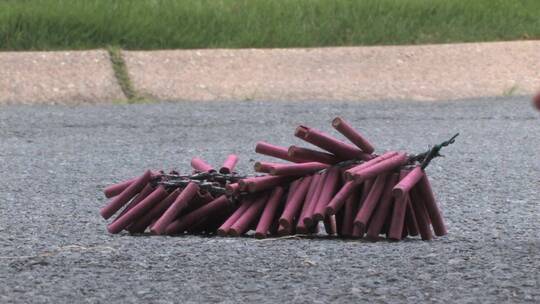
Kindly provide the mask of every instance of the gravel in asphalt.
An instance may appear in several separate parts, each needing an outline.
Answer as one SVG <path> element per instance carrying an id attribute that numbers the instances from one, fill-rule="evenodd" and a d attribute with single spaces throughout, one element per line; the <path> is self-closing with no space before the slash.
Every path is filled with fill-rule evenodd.
<path id="1" fill-rule="evenodd" d="M 360 103 L 214 102 L 87 106 L 3 106 L 0 110 L 0 303 L 190 303 L 205 302 L 244 303 L 413 302 L 455 303 L 540 302 L 540 238 L 540 157 L 540 113 L 534 111 L 526 97 L 443 102 L 364 102 Z M 457 132 L 461 133 L 456 143 L 442 152 L 447 157 L 434 160 L 427 170 L 448 224 L 449 235 L 429 242 L 412 239 L 397 243 L 336 240 L 327 238 L 256 240 L 250 237 L 232 238 L 190 236 L 180 237 L 161 237 L 110 235 L 98 211 L 106 202 L 101 192 L 104 186 L 142 173 L 145 168 L 189 170 L 190 157 L 199 156 L 217 166 L 231 151 L 241 156 L 239 169 L 248 172 L 256 159 L 269 159 L 254 154 L 255 141 L 262 140 L 281 145 L 301 144 L 293 135 L 294 127 L 301 123 L 337 134 L 331 129 L 330 120 L 337 115 L 343 116 L 375 143 L 377 150 L 398 149 L 417 153 Z"/>

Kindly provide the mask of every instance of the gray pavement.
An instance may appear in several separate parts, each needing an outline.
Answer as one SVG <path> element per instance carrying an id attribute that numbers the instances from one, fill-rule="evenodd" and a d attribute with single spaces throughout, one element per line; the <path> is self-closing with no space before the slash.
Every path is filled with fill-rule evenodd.
<path id="1" fill-rule="evenodd" d="M 66 107 L 62 106 L 5 106 L 0 108 L 0 303 L 194 303 L 198 302 L 323 303 L 370 302 L 515 303 L 540 301 L 540 189 L 540 114 L 532 109 L 527 98 L 508 98 L 429 103 L 404 102 L 321 103 L 251 102 L 226 102 L 171 103 Z M 328 123 L 335 115 L 342 115 L 365 133 L 380 149 L 402 149 L 417 153 L 459 131 L 461 135 L 456 144 L 443 151 L 448 157 L 434 160 L 428 171 L 449 226 L 449 235 L 431 242 L 412 240 L 396 243 L 334 240 L 325 238 L 268 240 L 260 241 L 251 238 L 187 237 L 151 237 L 108 234 L 97 210 L 106 203 L 100 190 L 106 185 L 141 173 L 146 168 L 188 170 L 191 156 L 201 156 L 217 166 L 230 151 L 241 155 L 240 170 L 249 170 L 255 159 L 264 159 L 253 152 L 255 141 L 262 140 L 284 145 L 300 142 L 292 136 L 295 125 L 303 123 L 334 133 Z"/>

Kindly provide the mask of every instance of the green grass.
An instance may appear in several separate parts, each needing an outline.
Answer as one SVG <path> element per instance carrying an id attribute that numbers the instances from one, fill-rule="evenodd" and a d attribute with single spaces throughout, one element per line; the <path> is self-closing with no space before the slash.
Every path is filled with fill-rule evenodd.
<path id="1" fill-rule="evenodd" d="M 540 0 L 2 0 L 0 4 L 0 50 L 33 50 L 102 48 L 112 44 L 127 49 L 283 47 L 339 46 L 362 45 L 409 44 L 534 39 L 540 39 Z"/>
<path id="2" fill-rule="evenodd" d="M 138 97 L 130 78 L 128 72 L 127 67 L 121 53 L 120 49 L 116 47 L 108 47 L 107 49 L 109 54 L 112 66 L 118 83 L 124 94 L 128 100 L 134 100 L 138 99 Z"/>

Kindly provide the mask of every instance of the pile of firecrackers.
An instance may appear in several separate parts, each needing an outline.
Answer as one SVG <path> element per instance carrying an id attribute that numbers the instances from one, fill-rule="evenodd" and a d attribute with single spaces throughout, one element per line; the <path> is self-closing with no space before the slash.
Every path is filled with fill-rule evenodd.
<path id="1" fill-rule="evenodd" d="M 294 135 L 318 149 L 297 146 L 283 147 L 259 141 L 254 149 L 257 153 L 278 158 L 281 162 L 255 162 L 255 175 L 241 175 L 234 170 L 239 158 L 235 154 L 229 155 L 218 170 L 199 158 L 192 158 L 191 165 L 194 170 L 185 176 L 173 170 L 169 172 L 148 170 L 140 176 L 106 187 L 103 192 L 110 200 L 100 211 L 103 218 L 109 219 L 118 213 L 107 226 L 109 232 L 115 234 L 124 231 L 135 234 L 169 235 L 202 234 L 225 236 L 253 235 L 257 238 L 278 237 L 293 235 L 326 235 L 344 238 L 365 239 L 376 241 L 384 238 L 395 241 L 417 236 L 424 240 L 431 240 L 434 236 L 444 236 L 447 232 L 443 217 L 434 197 L 425 169 L 431 160 L 438 156 L 441 148 L 454 142 L 455 137 L 420 154 L 413 155 L 397 151 L 375 154 L 373 145 L 344 119 L 337 117 L 332 122 L 332 126 L 350 142 L 344 142 L 319 130 L 301 125 L 296 128 Z"/>

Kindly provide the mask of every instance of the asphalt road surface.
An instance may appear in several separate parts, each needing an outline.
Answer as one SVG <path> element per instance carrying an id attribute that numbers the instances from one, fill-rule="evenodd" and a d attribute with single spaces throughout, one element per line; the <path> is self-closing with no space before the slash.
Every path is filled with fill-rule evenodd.
<path id="1" fill-rule="evenodd" d="M 511 303 L 540 301 L 540 156 L 540 113 L 534 111 L 526 97 L 449 102 L 297 103 L 274 102 L 172 103 L 70 107 L 56 106 L 5 106 L 0 108 L 0 303 L 191 303 L 202 302 L 247 303 L 410 302 Z M 141 173 L 148 168 L 189 170 L 189 159 L 197 155 L 218 166 L 230 151 L 241 155 L 240 171 L 250 170 L 254 159 L 267 159 L 254 154 L 254 143 L 259 140 L 285 145 L 301 142 L 293 137 L 294 127 L 301 123 L 331 132 L 330 120 L 338 114 L 349 120 L 372 140 L 380 151 L 395 148 L 418 153 L 460 131 L 458 141 L 443 152 L 447 157 L 434 160 L 428 171 L 449 227 L 449 235 L 427 243 L 416 239 L 396 243 L 341 240 L 324 238 L 256 240 L 250 237 L 234 238 L 188 236 L 174 237 L 110 235 L 97 210 L 107 202 L 101 192 L 104 186 Z"/>

